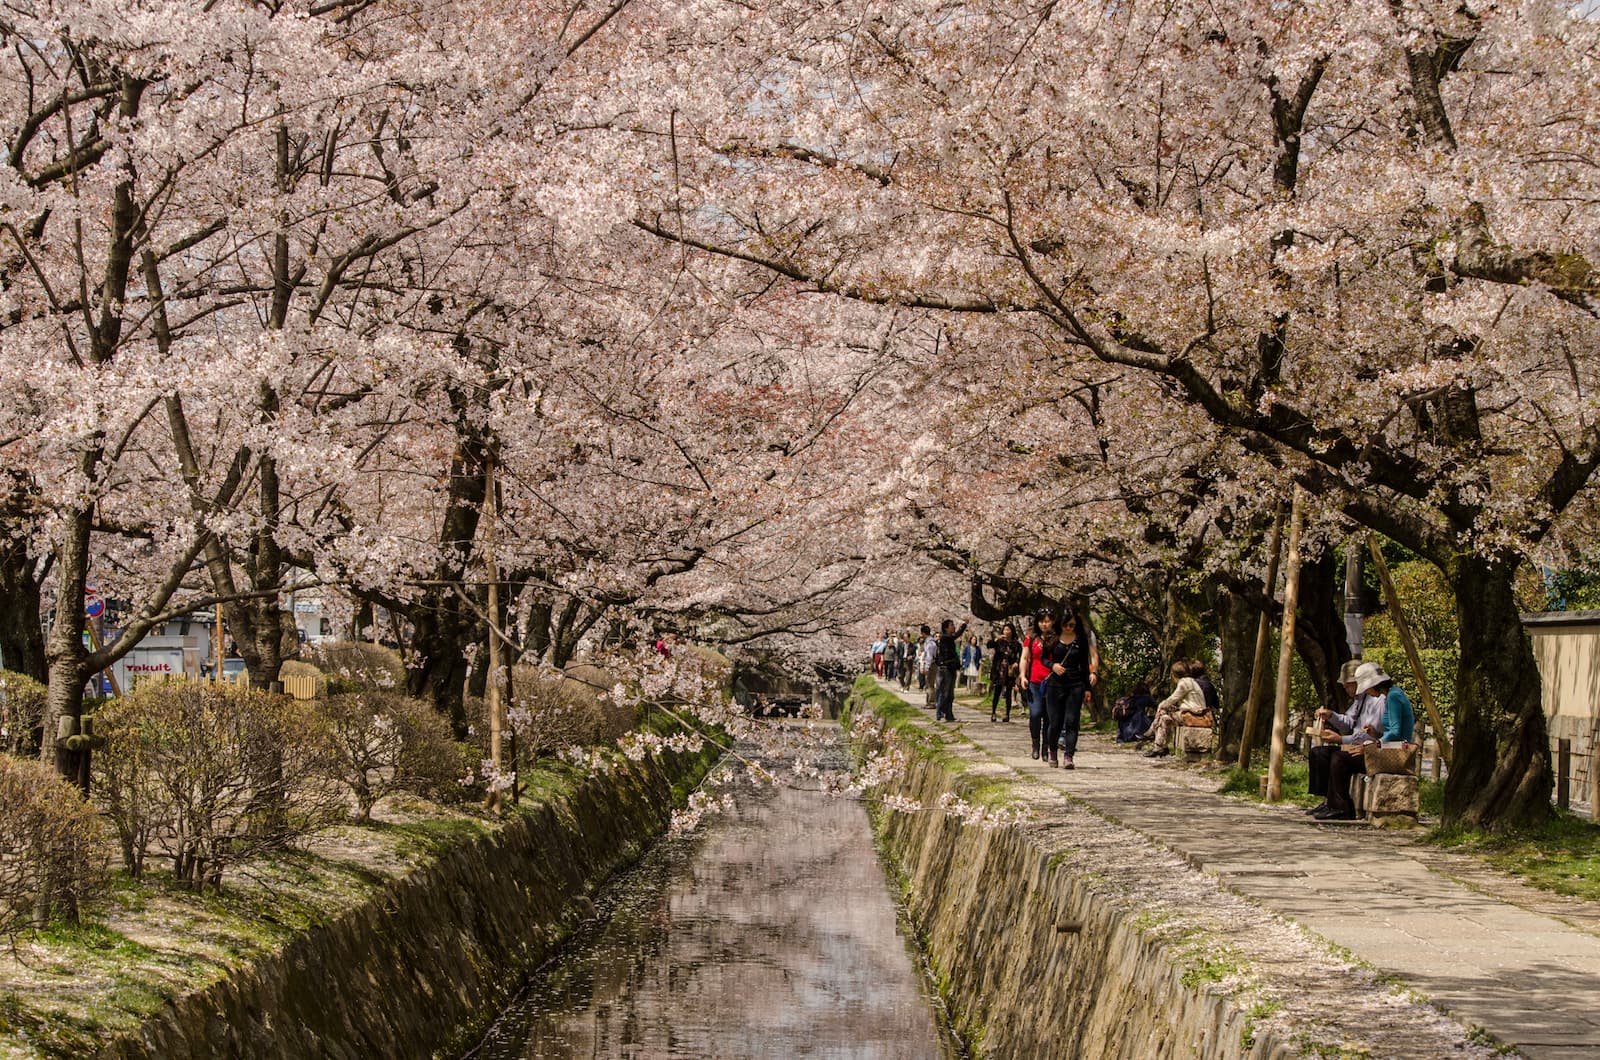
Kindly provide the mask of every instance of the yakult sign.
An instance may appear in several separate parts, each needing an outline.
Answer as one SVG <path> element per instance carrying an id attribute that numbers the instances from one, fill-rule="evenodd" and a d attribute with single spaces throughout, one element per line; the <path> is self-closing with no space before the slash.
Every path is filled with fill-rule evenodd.
<path id="1" fill-rule="evenodd" d="M 186 676 L 184 666 L 184 651 L 180 648 L 155 647 L 151 648 L 141 647 L 133 650 L 113 667 L 120 688 L 130 690 L 142 681 L 153 679 L 180 679 Z"/>

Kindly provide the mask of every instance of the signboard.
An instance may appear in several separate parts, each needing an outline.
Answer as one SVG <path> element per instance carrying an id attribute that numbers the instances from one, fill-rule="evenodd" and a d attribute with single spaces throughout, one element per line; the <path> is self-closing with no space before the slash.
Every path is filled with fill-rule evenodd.
<path id="1" fill-rule="evenodd" d="M 85 599 L 85 614 L 89 619 L 100 618 L 104 613 L 106 604 L 103 598 L 91 592 L 86 592 Z"/>
<path id="2" fill-rule="evenodd" d="M 125 691 L 130 690 L 142 681 L 153 679 L 181 679 L 192 675 L 186 674 L 184 652 L 181 647 L 140 647 L 132 650 L 125 657 L 114 664 L 114 671 L 119 685 Z"/>

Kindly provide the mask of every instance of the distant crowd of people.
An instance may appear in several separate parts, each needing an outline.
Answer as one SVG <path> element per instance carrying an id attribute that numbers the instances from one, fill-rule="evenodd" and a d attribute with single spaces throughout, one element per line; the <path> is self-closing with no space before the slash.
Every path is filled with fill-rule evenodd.
<path id="1" fill-rule="evenodd" d="M 1096 639 L 1071 607 L 1059 612 L 1047 608 L 1034 615 L 1024 636 L 1010 623 L 998 625 L 983 646 L 967 624 L 944 618 L 936 634 L 928 624 L 915 631 L 888 631 L 872 645 L 874 672 L 908 690 L 913 681 L 925 692 L 938 720 L 954 722 L 953 699 L 958 683 L 974 683 L 985 658 L 989 661 L 990 722 L 1010 723 L 1014 701 L 1020 699 L 1028 713 L 1033 758 L 1064 769 L 1073 769 L 1083 708 L 1098 681 L 1100 658 Z M 1367 771 L 1366 755 L 1378 746 L 1409 746 L 1414 736 L 1414 710 L 1405 692 L 1375 663 L 1352 660 L 1341 671 L 1340 682 L 1352 700 L 1345 712 L 1317 711 L 1322 743 L 1310 751 L 1310 791 L 1325 801 L 1307 812 L 1322 820 L 1355 818 L 1349 779 Z M 1147 684 L 1137 684 L 1112 707 L 1120 742 L 1150 743 L 1146 757 L 1169 756 L 1177 729 L 1186 726 L 1215 728 L 1221 699 L 1202 659 L 1186 659 L 1171 664 L 1172 692 L 1159 703 Z"/>
<path id="2" fill-rule="evenodd" d="M 907 690 L 914 679 L 926 691 L 937 720 L 954 721 L 953 698 L 959 681 L 973 682 L 980 676 L 986 651 L 989 662 L 991 721 L 1010 723 L 1014 702 L 1020 697 L 1028 712 L 1033 757 L 1063 768 L 1073 768 L 1083 707 L 1098 679 L 1099 657 L 1097 641 L 1071 607 L 1059 613 L 1048 608 L 1033 616 L 1028 634 L 1022 637 L 1011 623 L 1000 624 L 983 645 L 966 624 L 944 619 L 937 634 L 926 624 L 917 633 L 888 631 L 872 645 L 874 671 L 881 677 L 897 680 Z"/>

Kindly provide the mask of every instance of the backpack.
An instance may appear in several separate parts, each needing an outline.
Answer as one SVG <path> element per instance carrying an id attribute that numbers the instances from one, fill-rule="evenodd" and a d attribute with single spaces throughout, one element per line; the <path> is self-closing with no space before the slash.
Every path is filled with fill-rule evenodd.
<path id="1" fill-rule="evenodd" d="M 1194 679 L 1202 692 L 1207 711 L 1215 714 L 1220 712 L 1220 697 L 1209 677 L 1205 675 L 1200 675 Z"/>

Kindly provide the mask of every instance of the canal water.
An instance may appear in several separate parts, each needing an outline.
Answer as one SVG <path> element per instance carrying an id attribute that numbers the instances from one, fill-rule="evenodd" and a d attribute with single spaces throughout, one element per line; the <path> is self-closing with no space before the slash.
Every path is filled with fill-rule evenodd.
<path id="1" fill-rule="evenodd" d="M 626 1058 L 652 1060 L 752 1057 L 907 1058 L 934 1060 L 961 1056 L 939 1019 L 931 985 L 899 914 L 860 804 L 804 790 L 738 791 L 737 809 L 707 821 L 690 837 L 664 840 L 598 898 L 596 915 L 493 1026 L 472 1060 L 524 1060 L 528 1058 Z"/>

